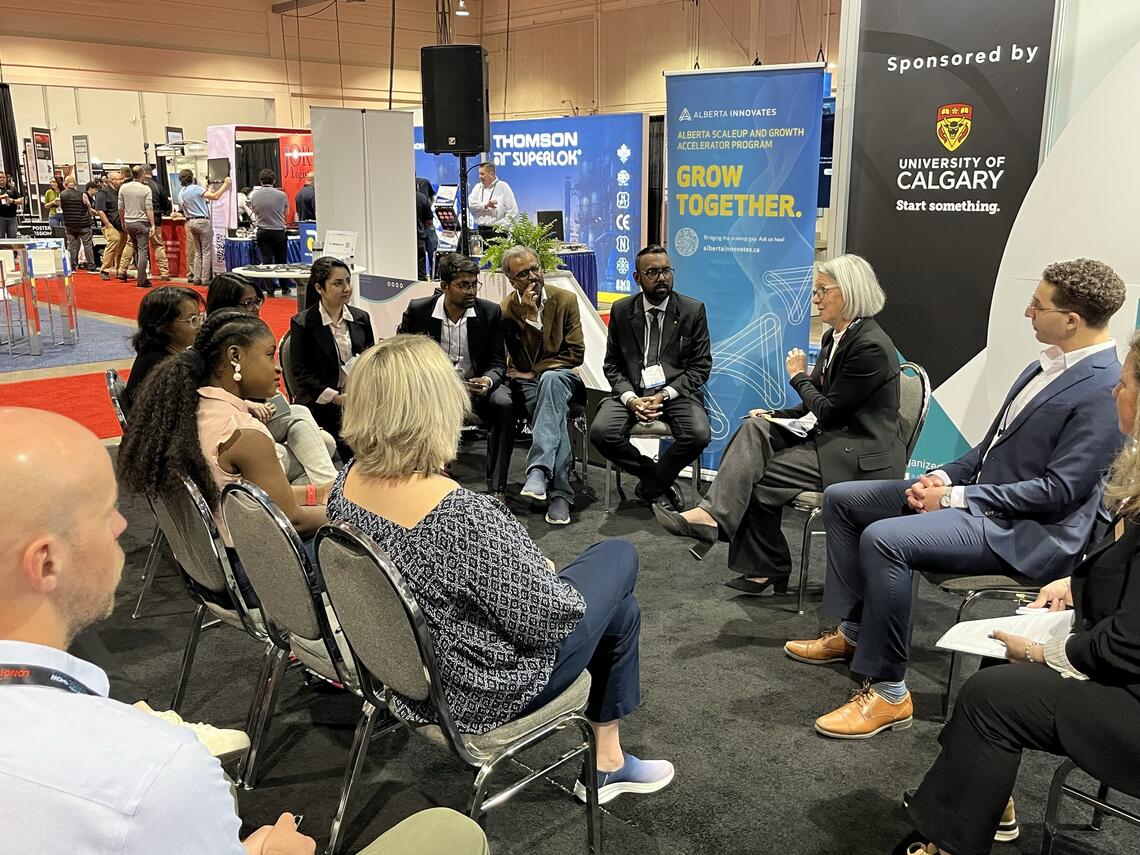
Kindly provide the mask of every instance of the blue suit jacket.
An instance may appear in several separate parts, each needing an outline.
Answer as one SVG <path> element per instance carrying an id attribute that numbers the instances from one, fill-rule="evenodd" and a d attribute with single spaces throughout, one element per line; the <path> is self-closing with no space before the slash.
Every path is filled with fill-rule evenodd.
<path id="1" fill-rule="evenodd" d="M 1036 361 L 1025 369 L 1015 382 L 982 441 L 958 460 L 942 467 L 955 485 L 964 485 L 968 513 L 983 518 L 983 532 L 987 545 L 1021 574 L 1044 581 L 1066 576 L 1085 552 L 1102 508 L 1102 478 L 1123 443 L 1111 391 L 1120 378 L 1120 365 L 1114 348 L 1096 352 L 1066 371 L 1030 401 L 990 448 L 1008 405 L 1041 367 Z"/>

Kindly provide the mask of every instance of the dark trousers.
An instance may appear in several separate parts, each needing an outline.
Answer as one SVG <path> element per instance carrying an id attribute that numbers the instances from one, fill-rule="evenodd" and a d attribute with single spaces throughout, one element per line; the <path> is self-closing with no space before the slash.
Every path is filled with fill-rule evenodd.
<path id="1" fill-rule="evenodd" d="M 629 435 L 637 421 L 633 413 L 617 399 L 608 398 L 601 403 L 594 418 L 590 432 L 590 440 L 600 453 L 621 469 L 641 479 L 643 493 L 650 499 L 661 495 L 673 484 L 681 470 L 698 456 L 709 443 L 711 435 L 707 415 L 700 401 L 689 397 L 679 397 L 663 403 L 660 420 L 670 427 L 674 441 L 661 453 L 657 463 L 637 449 L 630 440 Z"/>
<path id="2" fill-rule="evenodd" d="M 851 670 L 875 680 L 898 681 L 905 678 L 914 568 L 975 575 L 1008 574 L 1013 570 L 985 544 L 982 518 L 954 508 L 919 514 L 903 513 L 909 481 L 900 480 L 853 481 L 829 486 L 824 493 L 822 516 L 827 533 L 827 569 L 823 605 L 824 612 L 860 624 L 858 643 Z"/>
<path id="3" fill-rule="evenodd" d="M 509 467 L 515 438 L 515 412 L 511 392 L 505 385 L 498 385 L 486 396 L 471 395 L 471 399 L 474 412 L 488 425 L 489 433 L 487 448 L 487 483 L 490 490 L 498 492 L 505 492 Z"/>
<path id="4" fill-rule="evenodd" d="M 1135 722 L 1140 720 L 1140 700 L 1123 688 L 1066 678 L 1044 665 L 1013 664 L 982 669 L 963 685 L 950 720 L 938 738 L 942 749 L 909 805 L 910 816 L 924 839 L 955 855 L 984 855 L 991 851 L 994 833 L 1014 785 L 1023 749 L 1038 750 L 1072 758 L 1081 768 L 1109 786 L 1137 796 L 1140 792 L 1140 742 L 1136 739 Z"/>
<path id="5" fill-rule="evenodd" d="M 109 697 L 126 704 L 132 704 L 148 698 L 148 692 L 142 685 L 127 675 L 116 658 L 110 653 L 95 627 L 88 627 L 74 637 L 67 651 L 71 655 L 97 666 L 107 674 L 109 681 Z"/>
<path id="6" fill-rule="evenodd" d="M 590 673 L 592 682 L 585 715 L 592 722 L 605 723 L 622 719 L 636 709 L 640 702 L 639 654 L 640 608 L 634 592 L 638 569 L 638 554 L 632 543 L 623 539 L 612 539 L 593 544 L 558 574 L 578 591 L 586 601 L 586 612 L 573 631 L 560 643 L 552 672 L 545 688 L 528 706 L 524 713 L 532 712 L 559 696 L 587 669 Z"/>
<path id="7" fill-rule="evenodd" d="M 782 509 L 785 503 L 802 490 L 822 490 L 818 459 L 814 440 L 801 440 L 764 419 L 748 418 L 740 426 L 725 450 L 715 479 L 700 506 L 716 520 L 722 539 L 729 541 L 729 566 L 747 575 L 772 578 L 786 577 L 790 572 L 790 550 L 781 530 Z"/>
<path id="8" fill-rule="evenodd" d="M 272 230 L 259 228 L 256 233 L 256 241 L 261 264 L 285 264 L 287 260 L 287 234 L 285 230 Z M 274 295 L 280 280 L 275 279 L 265 280 L 270 296 Z M 288 288 L 287 283 L 281 286 L 284 290 Z"/>
<path id="9" fill-rule="evenodd" d="M 0 239 L 16 239 L 18 236 L 18 217 L 0 217 Z"/>
<path id="10" fill-rule="evenodd" d="M 79 265 L 79 253 L 81 244 L 84 252 L 86 266 L 90 269 L 95 269 L 96 260 L 91 228 L 77 228 L 65 226 L 65 241 L 70 258 L 72 270 L 77 270 Z"/>
<path id="11" fill-rule="evenodd" d="M 319 404 L 314 401 L 306 404 L 318 425 L 334 438 L 341 461 L 346 464 L 352 457 L 351 449 L 341 440 L 340 432 L 342 413 L 342 407 L 333 403 Z"/>

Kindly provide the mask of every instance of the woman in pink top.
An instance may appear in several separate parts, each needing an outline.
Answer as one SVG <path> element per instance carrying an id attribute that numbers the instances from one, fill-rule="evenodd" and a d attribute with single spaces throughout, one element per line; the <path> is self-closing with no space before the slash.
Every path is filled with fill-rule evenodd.
<path id="1" fill-rule="evenodd" d="M 181 487 L 179 476 L 185 475 L 201 489 L 228 547 L 228 534 L 220 514 L 220 493 L 225 484 L 242 479 L 255 483 L 270 496 L 306 542 L 326 520 L 327 484 L 319 487 L 290 486 L 278 461 L 274 442 L 266 426 L 250 414 L 244 399 L 271 397 L 276 392 L 279 369 L 274 360 L 276 341 L 265 322 L 238 309 L 210 314 L 202 325 L 191 348 L 157 365 L 138 397 L 117 458 L 123 485 L 151 496 L 176 493 Z M 236 562 L 235 572 L 247 598 L 250 590 Z"/>

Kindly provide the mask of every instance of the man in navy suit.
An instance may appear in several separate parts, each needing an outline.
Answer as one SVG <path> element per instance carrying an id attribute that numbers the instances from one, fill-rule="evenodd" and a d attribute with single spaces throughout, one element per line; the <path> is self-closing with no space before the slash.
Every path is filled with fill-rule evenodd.
<path id="1" fill-rule="evenodd" d="M 477 297 L 479 267 L 474 261 L 458 253 L 450 253 L 441 259 L 438 271 L 442 288 L 441 293 L 410 301 L 396 333 L 426 335 L 435 340 L 448 355 L 471 396 L 473 410 L 489 427 L 487 472 L 488 488 L 496 498 L 505 501 L 506 482 L 515 435 L 515 417 L 510 389 L 502 384 L 506 371 L 506 356 L 502 312 L 496 303 Z"/>
<path id="2" fill-rule="evenodd" d="M 828 486 L 823 503 L 828 565 L 823 607 L 843 621 L 817 639 L 786 643 L 787 656 L 812 665 L 851 659 L 851 670 L 869 678 L 862 691 L 844 706 L 815 720 L 818 733 L 837 738 L 867 738 L 887 728 L 910 726 L 913 707 L 905 683 L 912 577 L 915 568 L 982 575 L 1019 573 L 1044 583 L 1069 574 L 1088 544 L 1101 509 L 1102 477 L 1123 443 L 1111 392 L 1120 379 L 1120 363 L 1106 324 L 1124 302 L 1125 284 L 1107 265 L 1086 258 L 1047 266 L 1025 312 L 1045 350 L 1020 375 L 981 442 L 957 460 L 922 476 L 918 481 L 860 481 Z"/>

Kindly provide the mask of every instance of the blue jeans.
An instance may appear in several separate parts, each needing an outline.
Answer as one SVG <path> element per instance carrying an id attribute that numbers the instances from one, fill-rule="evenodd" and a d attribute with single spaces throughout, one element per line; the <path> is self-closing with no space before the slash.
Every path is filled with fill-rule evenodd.
<path id="1" fill-rule="evenodd" d="M 521 399 L 532 425 L 532 445 L 527 458 L 527 472 L 538 466 L 546 472 L 551 482 L 548 492 L 549 497 L 561 497 L 574 504 L 574 492 L 570 484 L 569 476 L 573 461 L 573 452 L 567 425 L 567 418 L 570 402 L 576 398 L 584 398 L 585 389 L 581 381 L 571 369 L 553 369 L 542 373 L 536 380 L 513 379 L 511 383 L 516 402 Z"/>
<path id="2" fill-rule="evenodd" d="M 553 669 L 546 687 L 528 706 L 522 715 L 536 710 L 558 697 L 587 669 L 592 681 L 585 715 L 592 722 L 604 723 L 622 719 L 636 709 L 640 702 L 639 655 L 640 607 L 633 593 L 638 571 L 638 554 L 632 543 L 623 539 L 610 539 L 591 545 L 558 575 L 580 592 L 586 602 L 586 612 L 573 631 L 560 643 Z"/>

